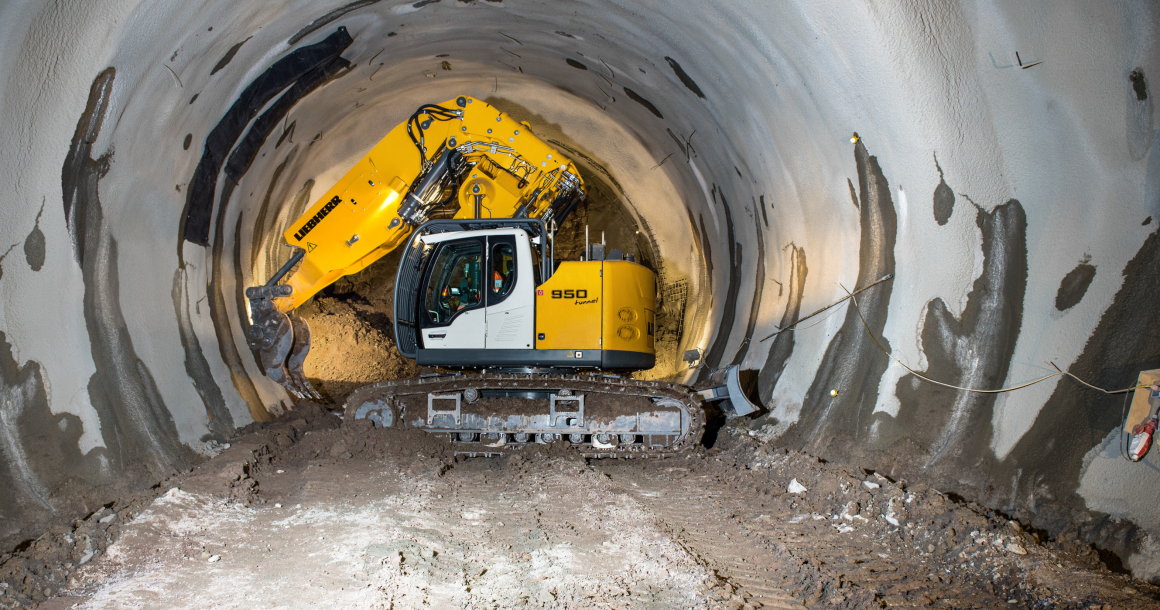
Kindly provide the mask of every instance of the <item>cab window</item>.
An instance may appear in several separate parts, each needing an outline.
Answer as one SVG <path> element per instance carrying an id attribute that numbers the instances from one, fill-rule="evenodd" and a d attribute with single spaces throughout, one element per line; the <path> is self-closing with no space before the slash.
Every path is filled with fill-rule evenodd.
<path id="1" fill-rule="evenodd" d="M 447 325 L 457 312 L 482 305 L 482 247 L 478 240 L 473 239 L 445 244 L 440 250 L 431 272 L 426 297 L 426 308 L 431 322 L 437 325 Z"/>
<path id="2" fill-rule="evenodd" d="M 501 298 L 507 295 L 515 284 L 516 265 L 514 249 L 510 243 L 498 243 L 491 246 L 491 269 L 490 288 L 492 297 L 491 301 L 495 303 L 495 298 Z"/>

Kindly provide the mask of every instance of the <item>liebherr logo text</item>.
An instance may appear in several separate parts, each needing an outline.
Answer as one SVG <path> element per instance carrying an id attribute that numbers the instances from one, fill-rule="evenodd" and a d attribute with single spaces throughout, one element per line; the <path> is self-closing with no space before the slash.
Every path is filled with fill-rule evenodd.
<path id="1" fill-rule="evenodd" d="M 312 217 L 306 223 L 301 229 L 294 234 L 296 240 L 300 241 L 332 211 L 341 201 L 340 197 L 335 196 Z"/>

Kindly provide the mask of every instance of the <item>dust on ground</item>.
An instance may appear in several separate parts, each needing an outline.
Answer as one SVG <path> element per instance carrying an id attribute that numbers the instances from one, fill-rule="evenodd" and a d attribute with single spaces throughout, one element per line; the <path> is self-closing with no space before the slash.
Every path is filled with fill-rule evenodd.
<path id="1" fill-rule="evenodd" d="M 441 438 L 414 430 L 372 428 L 368 421 L 347 422 L 318 405 L 303 402 L 282 422 L 252 425 L 215 459 L 79 521 L 67 532 L 51 533 L 0 562 L 1 607 L 77 608 L 330 607 L 405 608 L 702 608 L 706 609 L 935 607 L 945 608 L 1160 608 L 1160 588 L 1108 571 L 1090 547 L 1048 540 L 976 505 L 959 502 L 925 486 L 894 480 L 758 442 L 742 427 L 722 429 L 716 448 L 664 460 L 585 460 L 561 442 L 495 458 L 463 459 Z"/>

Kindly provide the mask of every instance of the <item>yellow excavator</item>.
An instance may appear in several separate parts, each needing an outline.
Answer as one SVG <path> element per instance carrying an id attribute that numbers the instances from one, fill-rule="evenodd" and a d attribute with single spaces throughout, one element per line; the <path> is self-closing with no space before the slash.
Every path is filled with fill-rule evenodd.
<path id="1" fill-rule="evenodd" d="M 501 445 L 566 441 L 592 456 L 644 456 L 676 453 L 697 443 L 703 428 L 702 399 L 726 405 L 726 412 L 744 414 L 754 409 L 745 399 L 730 401 L 727 374 L 697 393 L 680 384 L 635 380 L 622 374 L 654 367 L 657 276 L 630 256 L 598 244 L 587 245 L 584 260 L 555 263 L 555 228 L 586 195 L 576 166 L 509 116 L 482 101 L 463 95 L 442 104 L 422 106 L 395 128 L 284 232 L 295 254 L 265 285 L 247 288 L 252 323 L 246 334 L 267 375 L 299 398 L 321 400 L 301 368 L 310 348 L 310 330 L 293 310 L 338 278 L 361 270 L 397 247 L 405 247 L 395 281 L 394 319 L 397 348 L 402 355 L 445 372 L 369 385 L 355 391 L 345 403 L 346 417 L 371 420 L 378 426 L 405 426 L 451 436 L 469 455 L 490 454 Z"/>

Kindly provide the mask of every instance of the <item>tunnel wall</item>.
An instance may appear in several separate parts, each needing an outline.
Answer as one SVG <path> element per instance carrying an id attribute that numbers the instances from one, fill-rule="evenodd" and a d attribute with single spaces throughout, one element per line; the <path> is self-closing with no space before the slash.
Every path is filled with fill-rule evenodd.
<path id="1" fill-rule="evenodd" d="M 1057 532 L 1068 530 L 1113 550 L 1140 576 L 1156 577 L 1158 457 L 1131 466 L 1118 457 L 1120 402 L 1058 377 L 1008 395 L 976 395 L 931 385 L 886 356 L 865 330 L 913 370 L 957 386 L 996 388 L 1028 381 L 1062 367 L 1103 388 L 1131 386 L 1139 370 L 1160 367 L 1154 270 L 1160 266 L 1160 165 L 1150 150 L 1157 136 L 1147 76 L 1157 73 L 1156 8 L 1148 2 L 958 3 L 741 2 L 700 3 L 584 1 L 564 6 L 520 1 L 300 2 L 274 6 L 213 2 L 179 5 L 131 0 L 65 5 L 47 2 L 10 3 L 1 8 L 0 177 L 10 190 L 0 209 L 0 302 L 3 480 L 0 533 L 13 544 L 44 526 L 211 455 L 237 425 L 282 415 L 292 404 L 258 369 L 244 342 L 244 286 L 263 281 L 285 260 L 276 235 L 416 105 L 468 93 L 513 115 L 615 189 L 659 253 L 664 287 L 680 297 L 678 349 L 702 349 L 704 368 L 690 371 L 670 361 L 656 374 L 693 381 L 714 366 L 733 363 L 759 371 L 759 399 L 770 410 L 766 439 L 899 477 L 927 481 Z M 895 278 L 859 295 L 860 311 L 842 306 L 766 341 L 775 330 L 889 273 Z"/>

